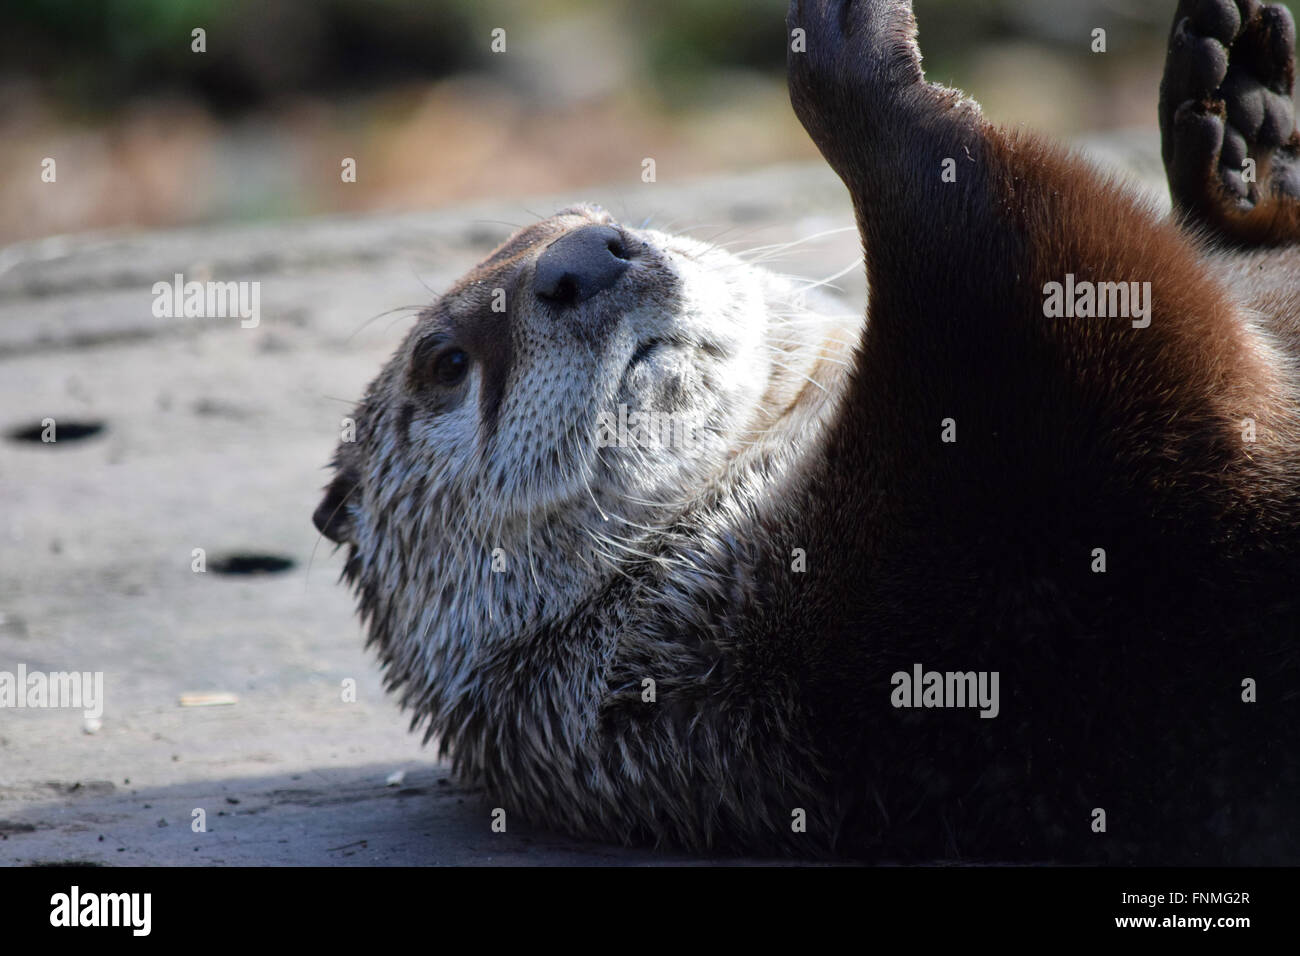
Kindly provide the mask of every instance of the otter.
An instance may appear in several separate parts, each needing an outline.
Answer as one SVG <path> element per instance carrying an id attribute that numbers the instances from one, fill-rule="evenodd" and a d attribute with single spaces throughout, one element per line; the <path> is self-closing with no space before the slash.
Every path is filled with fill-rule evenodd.
<path id="1" fill-rule="evenodd" d="M 506 813 L 586 838 L 721 852 L 894 861 L 973 860 L 1163 864 L 1300 862 L 1300 652 L 1300 144 L 1293 113 L 1294 24 L 1284 8 L 1251 0 L 1181 0 L 1171 34 L 1158 111 L 1174 213 L 1166 218 L 1075 155 L 1024 132 L 995 128 L 968 97 L 925 80 L 908 0 L 794 0 L 789 9 L 788 85 L 796 115 L 851 194 L 870 290 L 865 318 L 840 319 L 786 281 L 698 241 L 625 226 L 594 206 L 575 206 L 517 232 L 425 312 L 356 408 L 357 440 L 340 445 L 315 525 L 346 551 L 345 570 L 390 688 L 465 779 L 479 783 Z M 622 427 L 630 410 L 671 416 L 680 431 Z"/>

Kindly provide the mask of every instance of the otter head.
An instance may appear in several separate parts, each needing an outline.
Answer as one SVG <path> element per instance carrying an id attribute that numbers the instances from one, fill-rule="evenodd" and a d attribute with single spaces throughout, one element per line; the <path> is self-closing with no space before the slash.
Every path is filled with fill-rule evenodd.
<path id="1" fill-rule="evenodd" d="M 484 656 L 528 639 L 595 597 L 622 561 L 636 553 L 635 539 L 704 493 L 802 391 L 813 360 L 793 328 L 800 319 L 788 283 L 698 241 L 622 226 L 597 207 L 579 206 L 517 232 L 423 314 L 355 411 L 356 441 L 341 443 L 335 458 L 337 473 L 313 519 L 321 533 L 350 549 L 345 575 L 356 585 L 372 641 L 380 645 L 392 686 L 406 685 L 405 703 L 434 713 L 467 684 Z"/>

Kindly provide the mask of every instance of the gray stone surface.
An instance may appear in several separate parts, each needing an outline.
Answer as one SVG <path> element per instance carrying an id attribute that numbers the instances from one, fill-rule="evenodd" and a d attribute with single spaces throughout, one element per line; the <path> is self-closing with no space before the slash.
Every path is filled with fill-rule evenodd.
<path id="1" fill-rule="evenodd" d="M 121 235 L 59 237 L 0 249 L 0 429 L 91 420 L 106 426 L 98 436 L 51 445 L 0 439 L 0 671 L 103 671 L 106 699 L 100 728 L 91 734 L 80 710 L 0 708 L 0 865 L 65 862 L 116 864 L 605 864 L 699 862 L 650 850 L 591 846 L 511 822 L 506 834 L 492 834 L 486 798 L 456 783 L 382 691 L 376 662 L 365 652 L 351 597 L 337 581 L 341 562 L 310 524 L 342 417 L 411 324 L 407 307 L 424 305 L 512 229 L 578 199 L 598 200 L 624 221 L 683 231 L 741 249 L 807 239 L 770 260 L 773 269 L 819 278 L 851 266 L 858 254 L 846 193 L 824 167 L 798 165 L 676 186 L 664 182 L 518 204 L 483 205 L 431 212 Z M 157 319 L 150 287 L 178 272 L 189 278 L 261 282 L 261 325 L 244 330 L 236 319 Z M 1150 174 L 1153 139 L 1145 135 L 1094 142 L 1099 157 Z M 211 566 L 223 555 L 245 552 L 283 556 L 295 562 L 284 574 L 220 575 Z M 226 706 L 181 707 L 182 693 L 223 691 L 239 698 Z M 865 294 L 858 269 L 837 283 L 849 308 L 860 309 Z M 206 549 L 209 571 L 191 571 L 194 548 Z M 357 702 L 342 701 L 344 680 L 356 680 Z M 206 812 L 206 833 L 190 829 L 195 809 Z"/>

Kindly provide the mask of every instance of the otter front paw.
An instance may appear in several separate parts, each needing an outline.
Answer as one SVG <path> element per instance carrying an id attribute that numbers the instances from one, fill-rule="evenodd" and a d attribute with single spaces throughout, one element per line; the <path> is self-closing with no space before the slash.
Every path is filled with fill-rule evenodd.
<path id="1" fill-rule="evenodd" d="M 791 99 L 797 115 L 827 159 L 844 175 L 841 164 L 848 148 L 870 137 L 886 134 L 884 128 L 902 93 L 925 83 L 910 0 L 792 0 L 786 20 L 789 34 L 788 70 Z"/>
<path id="2" fill-rule="evenodd" d="M 1250 0 L 1182 0 L 1171 35 L 1160 104 L 1164 159 L 1174 204 L 1186 215 L 1236 241 L 1254 243 L 1292 240 L 1300 233 L 1300 136 L 1296 132 L 1293 100 L 1295 29 L 1291 15 L 1283 6 Z"/>

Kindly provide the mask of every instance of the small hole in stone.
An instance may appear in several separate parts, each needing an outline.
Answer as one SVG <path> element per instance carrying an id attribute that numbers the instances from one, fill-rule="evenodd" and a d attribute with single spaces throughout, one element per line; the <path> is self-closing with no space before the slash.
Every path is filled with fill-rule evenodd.
<path id="1" fill-rule="evenodd" d="M 8 434 L 10 441 L 55 445 L 74 442 L 89 438 L 99 434 L 105 430 L 105 423 L 96 421 L 66 421 L 56 419 L 53 428 L 54 442 L 47 442 L 43 439 L 48 429 L 42 424 L 14 428 Z"/>
<path id="2" fill-rule="evenodd" d="M 220 557 L 208 563 L 210 568 L 215 573 L 227 575 L 253 575 L 282 573 L 294 567 L 293 559 L 275 555 L 246 553 L 239 553 Z"/>

